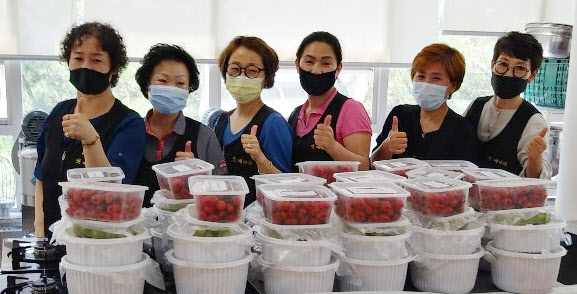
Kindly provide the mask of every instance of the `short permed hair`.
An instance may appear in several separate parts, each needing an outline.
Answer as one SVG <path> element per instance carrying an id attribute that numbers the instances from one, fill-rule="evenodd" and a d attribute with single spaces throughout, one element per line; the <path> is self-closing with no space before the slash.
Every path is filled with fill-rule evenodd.
<path id="1" fill-rule="evenodd" d="M 455 92 L 459 89 L 464 79 L 466 66 L 465 65 L 465 60 L 462 54 L 457 50 L 445 44 L 436 43 L 424 47 L 414 58 L 411 69 L 411 80 L 413 80 L 416 73 L 424 66 L 435 62 L 439 62 L 447 73 L 450 81 L 455 87 Z"/>
<path id="2" fill-rule="evenodd" d="M 543 57 L 543 51 L 542 46 L 533 35 L 513 31 L 498 39 L 494 47 L 493 62 L 495 62 L 501 54 L 503 54 L 526 61 L 529 60 L 531 65 L 530 71 L 532 72 L 536 70 L 540 67 Z"/>
<path id="3" fill-rule="evenodd" d="M 162 62 L 168 60 L 179 62 L 185 65 L 189 74 L 189 93 L 196 91 L 199 87 L 199 71 L 195 62 L 194 58 L 181 47 L 176 45 L 172 45 L 160 43 L 151 47 L 144 57 L 141 63 L 142 65 L 136 72 L 135 77 L 143 95 L 148 99 L 148 90 L 150 83 L 151 76 L 154 70 L 154 68 Z"/>
<path id="4" fill-rule="evenodd" d="M 257 37 L 247 36 L 236 36 L 229 44 L 220 55 L 218 62 L 222 77 L 226 80 L 226 73 L 230 57 L 239 47 L 244 47 L 257 53 L 263 60 L 265 74 L 264 81 L 265 82 L 264 87 L 265 89 L 273 87 L 275 75 L 279 67 L 279 61 L 277 53 L 265 42 L 261 39 Z"/>
<path id="5" fill-rule="evenodd" d="M 112 73 L 111 80 L 111 86 L 113 87 L 117 84 L 121 71 L 125 68 L 128 63 L 128 59 L 125 45 L 122 37 L 111 25 L 97 22 L 89 22 L 72 28 L 70 32 L 68 32 L 61 44 L 61 59 L 69 63 L 72 50 L 77 46 L 81 45 L 84 40 L 89 37 L 94 37 L 99 40 L 101 46 L 103 51 L 107 52 L 110 58 L 111 68 L 110 72 Z"/>

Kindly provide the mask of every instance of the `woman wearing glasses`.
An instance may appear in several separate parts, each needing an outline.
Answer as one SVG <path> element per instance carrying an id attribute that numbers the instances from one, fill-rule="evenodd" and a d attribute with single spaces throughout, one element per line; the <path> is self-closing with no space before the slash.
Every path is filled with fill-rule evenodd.
<path id="1" fill-rule="evenodd" d="M 289 172 L 291 168 L 292 152 L 291 148 L 292 140 L 292 133 L 288 124 L 280 113 L 265 105 L 261 99 L 260 94 L 263 88 L 271 88 L 274 84 L 274 77 L 278 68 L 279 62 L 276 52 L 262 40 L 256 37 L 239 36 L 232 40 L 219 57 L 219 67 L 227 89 L 231 95 L 236 101 L 237 107 L 233 110 L 223 114 L 219 117 L 215 130 L 220 143 L 223 147 L 226 164 L 229 174 L 243 176 L 249 185 L 250 191 L 245 201 L 246 206 L 255 200 L 255 193 L 254 182 L 250 177 L 257 174 L 264 174 Z"/>
<path id="2" fill-rule="evenodd" d="M 491 83 L 495 94 L 491 96 L 478 98 L 471 104 L 466 112 L 466 119 L 473 125 L 479 140 L 479 166 L 484 167 L 503 169 L 523 177 L 542 178 L 551 178 L 551 165 L 542 157 L 547 145 L 544 139 L 547 131 L 547 124 L 539 111 L 528 102 L 522 99 L 520 95 L 525 89 L 527 84 L 534 80 L 542 60 L 542 48 L 538 41 L 531 35 L 517 32 L 511 32 L 500 38 L 495 45 L 491 67 L 492 71 Z"/>
<path id="3" fill-rule="evenodd" d="M 342 53 L 340 43 L 335 36 L 327 32 L 318 31 L 305 37 L 298 48 L 295 61 L 299 76 L 301 85 L 308 95 L 307 101 L 293 111 L 289 118 L 289 122 L 295 135 L 293 154 L 293 163 L 308 161 L 357 161 L 361 163 L 358 169 L 366 171 L 369 167 L 369 151 L 371 132 L 371 125 L 369 116 L 361 103 L 343 95 L 336 90 L 334 85 L 342 69 Z"/>

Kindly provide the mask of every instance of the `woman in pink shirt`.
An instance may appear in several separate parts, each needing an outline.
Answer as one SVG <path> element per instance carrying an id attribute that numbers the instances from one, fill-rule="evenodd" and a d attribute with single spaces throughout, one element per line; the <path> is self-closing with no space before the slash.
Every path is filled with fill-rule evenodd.
<path id="1" fill-rule="evenodd" d="M 359 170 L 367 170 L 369 166 L 369 150 L 371 134 L 371 125 L 369 116 L 361 103 L 339 93 L 334 86 L 336 80 L 342 68 L 342 51 L 338 39 L 333 35 L 327 32 L 314 32 L 304 38 L 297 51 L 295 64 L 299 74 L 301 86 L 308 94 L 308 100 L 293 111 L 289 119 L 290 124 L 295 136 L 293 146 L 293 163 L 308 161 L 360 161 Z"/>

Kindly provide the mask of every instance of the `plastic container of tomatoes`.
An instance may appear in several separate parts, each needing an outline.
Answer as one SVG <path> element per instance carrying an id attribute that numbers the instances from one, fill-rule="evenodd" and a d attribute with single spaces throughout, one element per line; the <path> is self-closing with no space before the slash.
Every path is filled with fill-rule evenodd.
<path id="1" fill-rule="evenodd" d="M 329 185 L 338 197 L 336 204 L 336 213 L 344 220 L 349 222 L 366 223 L 385 223 L 398 221 L 401 217 L 406 200 L 411 194 L 402 188 L 391 182 L 358 183 L 336 182 Z"/>
<path id="2" fill-rule="evenodd" d="M 462 172 L 463 169 L 471 168 L 475 168 L 479 167 L 475 164 L 471 162 L 462 160 L 425 160 L 426 163 L 431 167 L 441 169 L 449 170 L 451 171 Z"/>
<path id="3" fill-rule="evenodd" d="M 520 179 L 520 177 L 507 171 L 499 169 L 478 168 L 474 169 L 463 169 L 464 176 L 463 180 L 473 184 L 473 188 L 470 188 L 469 195 L 469 205 L 476 210 L 480 210 L 479 197 L 479 191 L 478 187 L 475 183 L 478 181 L 486 180 L 509 179 Z"/>
<path id="4" fill-rule="evenodd" d="M 258 188 L 261 184 L 301 184 L 320 185 L 324 185 L 327 181 L 326 179 L 302 173 L 281 173 L 279 174 L 265 174 L 252 176 L 251 179 L 255 180 L 256 194 L 256 198 L 258 202 L 261 206 L 264 206 L 264 196 Z"/>
<path id="5" fill-rule="evenodd" d="M 358 168 L 361 162 L 355 161 L 306 161 L 295 164 L 299 167 L 299 172 L 326 179 L 328 184 L 329 184 L 335 181 L 334 175 L 335 173 L 354 172 L 358 171 Z"/>
<path id="6" fill-rule="evenodd" d="M 334 203 L 338 199 L 334 193 L 324 186 L 312 185 L 292 185 L 266 184 L 258 187 L 265 197 L 264 202 L 264 216 L 271 224 L 288 225 L 312 225 L 325 224 L 329 222 Z"/>
<path id="7" fill-rule="evenodd" d="M 400 158 L 396 159 L 386 160 L 377 161 L 373 162 L 373 167 L 378 170 L 389 172 L 401 176 L 406 177 L 406 172 L 410 170 L 418 168 L 426 167 L 429 165 L 425 162 L 414 158 Z"/>
<path id="8" fill-rule="evenodd" d="M 110 167 L 79 168 L 71 169 L 67 170 L 67 177 L 68 181 L 86 181 L 97 182 L 122 183 L 122 181 L 125 177 L 125 175 L 121 168 L 112 166 Z"/>
<path id="9" fill-rule="evenodd" d="M 195 176 L 188 179 L 190 193 L 194 196 L 196 205 L 197 218 L 204 221 L 225 223 L 232 222 L 237 222 L 240 220 L 244 206 L 245 197 L 249 190 L 245 180 L 239 176 Z"/>
<path id="10" fill-rule="evenodd" d="M 467 205 L 467 200 L 469 189 L 472 185 L 470 183 L 441 176 L 440 177 L 422 178 L 408 180 L 403 183 L 404 188 L 409 191 L 411 195 L 408 199 L 409 207 L 415 211 L 425 216 L 438 217 L 444 217 L 456 215 L 465 212 Z"/>
<path id="11" fill-rule="evenodd" d="M 429 167 L 420 168 L 411 170 L 406 173 L 406 174 L 409 179 L 435 177 L 442 176 L 458 180 L 462 180 L 464 176 L 463 173 L 447 170 L 436 168 Z"/>
<path id="12" fill-rule="evenodd" d="M 547 189 L 550 181 L 543 179 L 520 178 L 516 179 L 510 179 L 488 180 L 479 181 L 475 183 L 478 187 L 479 193 L 479 207 L 481 211 L 489 211 L 541 207 L 546 204 L 547 194 Z"/>
<path id="13" fill-rule="evenodd" d="M 334 176 L 337 182 L 367 183 L 382 182 L 394 182 L 407 180 L 404 177 L 391 173 L 379 170 L 369 170 L 367 171 L 363 171 L 340 173 L 335 173 Z"/>
<path id="14" fill-rule="evenodd" d="M 211 164 L 202 160 L 194 158 L 196 159 L 189 159 L 154 165 L 152 168 L 156 173 L 160 189 L 165 189 L 171 192 L 166 197 L 176 199 L 191 199 L 192 197 L 189 191 L 188 182 L 188 178 L 191 176 L 204 175 L 211 175 L 214 166 Z"/>
<path id="15" fill-rule="evenodd" d="M 68 206 L 65 212 L 71 218 L 116 222 L 122 222 L 137 219 L 140 215 L 145 192 L 149 188 L 144 186 L 99 182 L 62 182 L 58 184 L 63 187 L 62 188 L 67 200 Z"/>

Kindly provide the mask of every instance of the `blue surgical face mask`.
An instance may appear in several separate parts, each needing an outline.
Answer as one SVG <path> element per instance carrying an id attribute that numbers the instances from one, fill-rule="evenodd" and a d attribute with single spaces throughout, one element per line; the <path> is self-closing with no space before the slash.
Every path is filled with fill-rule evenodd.
<path id="1" fill-rule="evenodd" d="M 438 85 L 424 82 L 413 82 L 413 88 L 412 86 L 413 95 L 418 105 L 423 109 L 427 111 L 432 111 L 438 109 L 445 101 L 446 96 L 447 86 Z"/>
<path id="2" fill-rule="evenodd" d="M 154 109 L 161 113 L 166 115 L 179 113 L 186 105 L 186 101 L 189 93 L 189 91 L 184 89 L 172 86 L 156 85 L 150 85 L 148 97 Z"/>

